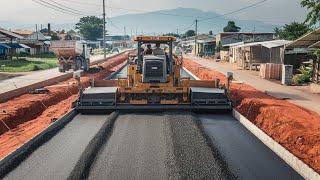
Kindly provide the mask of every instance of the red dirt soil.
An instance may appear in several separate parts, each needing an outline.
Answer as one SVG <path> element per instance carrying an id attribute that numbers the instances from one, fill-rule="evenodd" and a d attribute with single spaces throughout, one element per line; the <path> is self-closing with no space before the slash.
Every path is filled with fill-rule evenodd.
<path id="1" fill-rule="evenodd" d="M 238 111 L 258 127 L 288 150 L 311 167 L 320 174 L 320 116 L 316 113 L 291 103 L 285 100 L 278 99 L 255 89 L 249 85 L 233 83 L 230 90 L 230 98 L 233 102 L 236 109 Z M 225 75 L 219 72 L 202 66 L 194 61 L 188 59 L 184 59 L 183 66 L 196 75 L 201 79 L 206 80 L 212 80 L 215 78 L 219 78 L 224 85 L 226 81 Z"/>
<path id="2" fill-rule="evenodd" d="M 71 110 L 71 105 L 78 97 L 78 85 L 74 79 L 70 79 L 60 83 L 46 88 L 50 91 L 45 94 L 25 94 L 21 96 L 0 104 L 0 160 L 44 130 L 53 122 Z M 101 79 L 122 67 L 126 62 L 128 55 L 127 53 L 123 54 L 109 59 L 105 62 L 99 64 L 99 67 L 103 68 L 100 73 L 92 74 L 86 74 L 81 79 L 82 85 L 86 87 L 89 85 L 89 79 Z M 10 130 L 9 132 L 8 126 Z"/>

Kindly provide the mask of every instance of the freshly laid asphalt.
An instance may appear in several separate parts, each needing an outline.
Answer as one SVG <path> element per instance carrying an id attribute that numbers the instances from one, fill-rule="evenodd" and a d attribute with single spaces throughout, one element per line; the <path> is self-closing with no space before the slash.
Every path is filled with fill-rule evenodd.
<path id="1" fill-rule="evenodd" d="M 70 173 L 73 169 L 79 158 L 90 141 L 94 136 L 107 118 L 107 115 L 78 115 L 64 128 L 56 135 L 50 140 L 41 146 L 26 159 L 15 169 L 7 175 L 4 179 L 11 180 L 37 180 L 44 179 L 48 180 L 55 179 L 59 180 L 62 179 L 67 179 Z"/>
<path id="2" fill-rule="evenodd" d="M 199 119 L 201 120 L 204 130 L 207 135 L 211 140 L 214 145 L 222 155 L 230 169 L 237 177 L 237 179 L 258 179 L 262 180 L 264 179 L 268 180 L 273 179 L 304 179 L 281 159 L 250 132 L 230 115 L 226 114 L 222 115 L 216 114 L 214 115 L 199 115 Z"/>
<path id="3" fill-rule="evenodd" d="M 119 179 L 206 179 L 210 178 L 219 179 L 228 179 L 228 175 L 221 165 L 221 162 L 214 156 L 202 135 L 194 120 L 192 115 L 188 114 L 126 114 L 118 117 L 112 134 L 109 140 L 101 149 L 91 169 L 88 179 Z"/>
<path id="4" fill-rule="evenodd" d="M 97 153 L 88 175 L 88 179 L 133 179 L 304 179 L 247 130 L 229 114 L 198 115 L 182 112 L 168 113 L 119 114 L 110 137 Z M 15 169 L 3 179 L 67 179 L 85 148 L 107 119 L 107 115 L 78 115 L 69 124 L 50 140 L 40 147 Z M 202 124 L 205 136 L 200 128 L 198 124 Z"/>

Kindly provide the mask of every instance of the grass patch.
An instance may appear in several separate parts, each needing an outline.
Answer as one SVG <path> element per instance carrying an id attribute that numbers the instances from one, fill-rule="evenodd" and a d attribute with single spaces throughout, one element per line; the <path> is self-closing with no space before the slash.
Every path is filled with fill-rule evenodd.
<path id="1" fill-rule="evenodd" d="M 58 66 L 57 62 L 57 58 L 22 58 L 24 59 L 20 59 L 16 60 L 17 59 L 11 60 L 0 60 L 0 72 L 28 72 L 33 71 L 44 70 L 54 68 Z"/>

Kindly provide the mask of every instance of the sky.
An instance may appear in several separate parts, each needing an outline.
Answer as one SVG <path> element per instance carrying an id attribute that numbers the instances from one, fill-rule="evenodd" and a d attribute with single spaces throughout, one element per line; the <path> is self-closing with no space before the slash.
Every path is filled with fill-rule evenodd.
<path id="1" fill-rule="evenodd" d="M 0 21 L 5 22 L 26 23 L 30 24 L 32 23 L 45 24 L 49 22 L 60 23 L 75 23 L 79 19 L 80 15 L 67 15 L 45 7 L 34 2 L 35 1 L 43 1 L 50 2 L 54 1 L 77 10 L 84 14 L 96 15 L 101 16 L 103 7 L 98 4 L 102 4 L 102 0 L 0 0 L 1 4 L 0 17 Z M 107 6 L 107 15 L 110 17 L 127 14 L 136 13 L 140 13 L 144 11 L 151 11 L 167 9 L 172 9 L 180 7 L 191 8 L 197 8 L 206 11 L 213 11 L 222 14 L 230 12 L 260 1 L 262 0 L 181 0 L 106 0 Z M 283 24 L 295 21 L 302 21 L 305 19 L 307 11 L 299 5 L 301 0 L 269 0 L 255 7 L 254 7 L 228 17 L 246 20 L 255 20 L 262 21 L 269 24 Z"/>

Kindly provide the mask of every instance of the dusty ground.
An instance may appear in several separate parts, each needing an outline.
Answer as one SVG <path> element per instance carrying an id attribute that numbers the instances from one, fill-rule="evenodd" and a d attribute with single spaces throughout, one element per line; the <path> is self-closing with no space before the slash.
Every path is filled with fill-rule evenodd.
<path id="1" fill-rule="evenodd" d="M 274 139 L 299 158 L 318 172 L 320 172 L 320 116 L 316 113 L 293 104 L 285 100 L 278 99 L 258 90 L 246 84 L 233 83 L 231 87 L 230 97 L 234 103 L 236 109 L 243 115 Z M 184 66 L 193 73 L 197 75 L 201 79 L 210 79 L 217 78 L 221 79 L 222 83 L 225 83 L 225 76 L 221 73 L 207 68 L 200 65 L 194 61 L 185 58 L 184 62 Z"/>
<path id="2" fill-rule="evenodd" d="M 71 109 L 71 103 L 77 99 L 78 89 L 75 80 L 71 79 L 54 86 L 48 87 L 50 93 L 34 95 L 36 94 L 26 94 L 8 101 L 0 104 L 0 159 L 1 159 L 20 146 L 29 140 L 37 134 L 46 128 L 52 123 Z M 99 64 L 104 69 L 100 72 L 95 74 L 88 74 L 83 77 L 81 81 L 84 86 L 88 86 L 89 78 L 101 79 L 123 66 L 123 64 L 127 59 L 127 53 L 110 59 L 106 62 Z"/>

